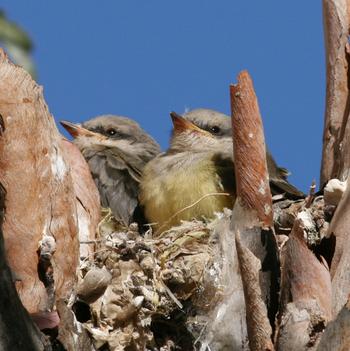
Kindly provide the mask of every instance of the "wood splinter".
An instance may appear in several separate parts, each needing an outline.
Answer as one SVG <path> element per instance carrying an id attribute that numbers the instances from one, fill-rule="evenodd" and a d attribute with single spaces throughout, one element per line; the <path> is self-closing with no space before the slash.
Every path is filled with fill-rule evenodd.
<path id="1" fill-rule="evenodd" d="M 242 71 L 238 77 L 238 84 L 230 86 L 233 133 L 235 173 L 237 188 L 237 199 L 233 210 L 232 225 L 235 236 L 237 252 L 244 292 L 246 308 L 246 319 L 250 350 L 274 350 L 272 339 L 272 327 L 278 304 L 278 282 L 279 270 L 276 241 L 273 229 L 272 199 L 269 184 L 263 128 L 259 108 L 252 81 L 247 71 Z"/>

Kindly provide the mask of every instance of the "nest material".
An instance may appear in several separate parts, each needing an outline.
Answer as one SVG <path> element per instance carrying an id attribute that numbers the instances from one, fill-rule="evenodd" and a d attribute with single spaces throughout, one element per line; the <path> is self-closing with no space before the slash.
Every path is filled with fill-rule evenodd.
<path id="1" fill-rule="evenodd" d="M 150 231 L 143 236 L 139 235 L 137 225 L 133 224 L 128 228 L 122 228 L 108 211 L 104 213 L 104 217 L 98 228 L 99 237 L 97 241 L 93 260 L 83 262 L 81 266 L 81 281 L 78 288 L 78 299 L 88 305 L 89 315 L 80 321 L 93 338 L 95 350 L 205 350 L 208 344 L 215 346 L 215 334 L 228 332 L 219 327 L 227 316 L 222 319 L 219 324 L 215 322 L 220 314 L 220 306 L 227 304 L 238 284 L 229 280 L 235 253 L 230 242 L 229 232 L 222 233 L 223 229 L 219 227 L 226 223 L 226 230 L 229 226 L 231 211 L 227 210 L 223 213 L 217 214 L 215 219 L 209 222 L 201 221 L 184 222 L 153 239 Z M 279 201 L 274 204 L 276 233 L 281 247 L 286 242 L 292 224 L 298 213 L 305 206 L 305 202 Z M 325 215 L 323 197 L 315 199 L 310 207 L 303 210 L 310 220 L 310 226 L 304 234 L 311 247 L 319 244 L 328 225 Z M 234 343 L 232 334 L 225 343 Z M 79 321 L 79 307 L 76 313 Z"/>

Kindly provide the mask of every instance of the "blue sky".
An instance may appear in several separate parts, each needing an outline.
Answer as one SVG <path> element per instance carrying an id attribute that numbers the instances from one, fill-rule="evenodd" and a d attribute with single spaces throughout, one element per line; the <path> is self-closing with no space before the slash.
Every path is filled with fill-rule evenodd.
<path id="1" fill-rule="evenodd" d="M 289 180 L 306 192 L 313 179 L 318 181 L 321 155 L 325 88 L 325 67 L 321 1 L 287 1 L 181 0 L 176 1 L 156 0 L 115 1 L 67 0 L 56 1 L 38 0 L 33 1 L 5 0 L 0 7 L 4 9 L 8 17 L 17 22 L 29 32 L 35 44 L 34 58 L 38 68 L 38 81 L 44 88 L 45 97 L 51 112 L 57 120 L 83 121 L 96 115 L 110 113 L 128 116 L 135 119 L 166 148 L 171 128 L 169 112 L 174 110 L 180 113 L 187 108 L 207 107 L 230 114 L 229 83 L 234 82 L 239 71 L 248 69 L 253 79 L 263 119 L 267 144 L 280 165 L 288 168 L 293 173 Z"/>

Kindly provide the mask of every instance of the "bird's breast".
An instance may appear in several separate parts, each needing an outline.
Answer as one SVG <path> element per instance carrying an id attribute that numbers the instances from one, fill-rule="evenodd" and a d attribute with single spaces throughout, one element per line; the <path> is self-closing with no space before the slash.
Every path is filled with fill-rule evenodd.
<path id="1" fill-rule="evenodd" d="M 190 220 L 194 218 L 200 219 L 204 217 L 208 218 L 212 218 L 215 212 L 222 211 L 224 207 L 232 208 L 233 202 L 233 195 L 224 195 L 225 191 L 212 158 L 196 161 L 191 163 L 187 162 L 177 164 L 170 164 L 166 167 L 169 171 L 158 172 L 154 169 L 151 164 L 162 160 L 154 160 L 146 167 L 143 179 L 141 183 L 141 189 L 140 202 L 144 207 L 147 220 L 151 223 L 155 223 L 155 227 L 157 231 L 164 231 L 172 226 L 180 223 L 180 220 Z"/>

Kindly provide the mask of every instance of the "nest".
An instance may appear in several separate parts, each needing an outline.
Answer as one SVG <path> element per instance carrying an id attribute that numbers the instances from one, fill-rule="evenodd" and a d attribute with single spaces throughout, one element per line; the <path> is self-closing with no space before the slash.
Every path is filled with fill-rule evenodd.
<path id="1" fill-rule="evenodd" d="M 229 217 L 229 211 L 225 214 L 218 214 L 215 220 L 208 222 L 202 221 L 184 222 L 179 226 L 165 232 L 159 237 L 153 240 L 150 231 L 143 236 L 139 235 L 137 225 L 131 224 L 127 230 L 123 230 L 110 213 L 106 213 L 99 226 L 99 237 L 93 261 L 84 261 L 81 266 L 81 282 L 78 288 L 78 297 L 80 301 L 88 304 L 91 314 L 83 325 L 92 335 L 96 349 L 106 345 L 112 350 L 136 350 L 157 349 L 170 350 L 176 348 L 189 349 L 201 331 L 201 323 L 194 320 L 189 322 L 188 315 L 196 315 L 201 311 L 208 311 L 220 298 L 220 291 L 216 288 L 220 267 L 217 263 L 218 252 L 216 225 L 224 216 Z"/>
<path id="2" fill-rule="evenodd" d="M 80 281 L 77 292 L 77 300 L 73 306 L 77 319 L 91 336 L 96 350 L 205 350 L 213 341 L 215 333 L 226 333 L 220 326 L 227 316 L 219 318 L 221 306 L 227 303 L 235 289 L 241 289 L 241 282 L 230 281 L 230 271 L 239 267 L 233 267 L 235 258 L 234 240 L 229 229 L 231 210 L 216 214 L 215 220 L 184 222 L 153 239 L 150 229 L 143 237 L 139 234 L 137 224 L 132 224 L 127 228 L 122 228 L 109 211 L 105 210 L 99 226 L 93 259 L 82 261 L 80 268 Z M 275 227 L 279 244 L 283 246 L 296 216 L 305 205 L 305 201 L 293 201 L 285 200 L 274 203 Z M 309 217 L 310 227 L 305 234 L 310 247 L 319 247 L 329 220 L 326 213 L 323 198 L 319 197 L 313 200 L 312 206 L 304 209 Z M 230 339 L 227 344 L 234 343 Z"/>

